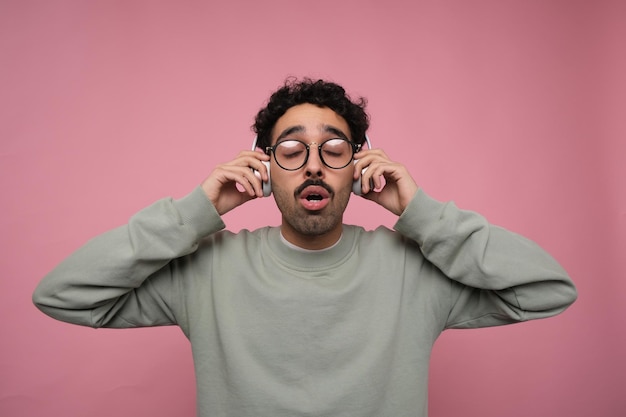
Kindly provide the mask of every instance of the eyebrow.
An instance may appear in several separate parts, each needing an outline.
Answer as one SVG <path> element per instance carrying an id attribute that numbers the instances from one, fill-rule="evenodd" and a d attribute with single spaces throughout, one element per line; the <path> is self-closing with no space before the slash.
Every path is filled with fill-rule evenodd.
<path id="1" fill-rule="evenodd" d="M 284 138 L 293 134 L 305 131 L 305 130 L 304 126 L 298 125 L 297 126 L 293 126 L 286 129 L 281 132 L 276 141 L 277 142 Z"/>
<path id="2" fill-rule="evenodd" d="M 276 140 L 276 142 L 280 141 L 280 140 L 285 138 L 296 133 L 300 133 L 306 131 L 305 127 L 301 125 L 297 125 L 288 128 L 282 131 Z M 327 133 L 331 133 L 345 140 L 350 141 L 346 134 L 340 129 L 330 125 L 323 125 L 323 131 Z"/>

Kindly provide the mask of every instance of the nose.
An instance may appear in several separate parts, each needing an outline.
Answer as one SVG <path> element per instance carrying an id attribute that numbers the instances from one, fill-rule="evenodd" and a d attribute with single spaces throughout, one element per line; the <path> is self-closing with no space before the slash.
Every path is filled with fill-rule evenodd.
<path id="1" fill-rule="evenodd" d="M 305 165 L 305 174 L 307 178 L 317 178 L 323 176 L 323 163 L 320 157 L 320 149 L 318 143 L 312 142 L 309 146 L 309 156 L 307 161 Z"/>

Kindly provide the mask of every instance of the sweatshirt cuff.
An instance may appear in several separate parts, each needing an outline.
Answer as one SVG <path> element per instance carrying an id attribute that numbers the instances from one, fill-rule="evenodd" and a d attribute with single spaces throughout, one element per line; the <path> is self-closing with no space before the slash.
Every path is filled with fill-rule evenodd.
<path id="1" fill-rule="evenodd" d="M 216 232 L 225 228 L 225 225 L 221 217 L 200 186 L 197 186 L 191 193 L 179 199 L 172 201 L 175 207 L 179 213 L 184 224 L 195 230 L 200 238 Z"/>

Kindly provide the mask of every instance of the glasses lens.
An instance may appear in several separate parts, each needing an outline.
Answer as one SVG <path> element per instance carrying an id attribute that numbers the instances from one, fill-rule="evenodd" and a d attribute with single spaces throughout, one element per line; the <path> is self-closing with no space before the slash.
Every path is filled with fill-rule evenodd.
<path id="1" fill-rule="evenodd" d="M 294 140 L 287 140 L 279 143 L 276 147 L 274 153 L 275 158 L 278 164 L 285 169 L 297 169 L 301 167 L 305 164 L 307 157 L 307 150 L 304 143 Z"/>
<path id="2" fill-rule="evenodd" d="M 276 145 L 274 149 L 274 156 L 277 162 L 283 169 L 292 170 L 296 170 L 305 165 L 308 157 L 308 151 L 307 147 L 304 143 L 297 140 L 286 140 Z M 331 168 L 338 169 L 345 167 L 351 162 L 353 155 L 353 150 L 350 142 L 340 138 L 334 138 L 323 142 L 319 150 L 319 153 L 324 164 Z"/>
<path id="3" fill-rule="evenodd" d="M 320 154 L 325 164 L 330 167 L 338 169 L 347 166 L 352 159 L 352 148 L 349 142 L 343 139 L 338 138 L 336 139 L 331 139 L 324 142 L 321 147 Z"/>

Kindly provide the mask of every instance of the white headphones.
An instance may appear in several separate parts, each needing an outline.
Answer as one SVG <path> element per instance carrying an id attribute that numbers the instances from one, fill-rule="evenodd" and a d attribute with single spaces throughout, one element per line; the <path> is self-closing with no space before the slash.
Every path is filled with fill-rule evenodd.
<path id="1" fill-rule="evenodd" d="M 267 197 L 271 195 L 271 185 L 270 162 L 268 161 L 262 161 L 266 167 L 268 176 L 268 182 L 263 181 L 262 188 L 264 197 Z M 352 192 L 356 195 L 361 195 L 362 193 L 361 187 L 362 185 L 360 176 L 358 179 L 353 182 Z M 365 134 L 365 138 L 368 148 L 368 149 L 372 149 L 371 143 L 368 136 Z M 255 137 L 252 146 L 252 150 L 256 150 L 257 146 L 257 137 Z M 260 174 L 257 170 L 253 170 L 256 176 L 260 179 Z M 363 173 L 368 168 L 364 168 L 361 173 Z M 354 160 L 355 165 L 358 160 Z"/>

